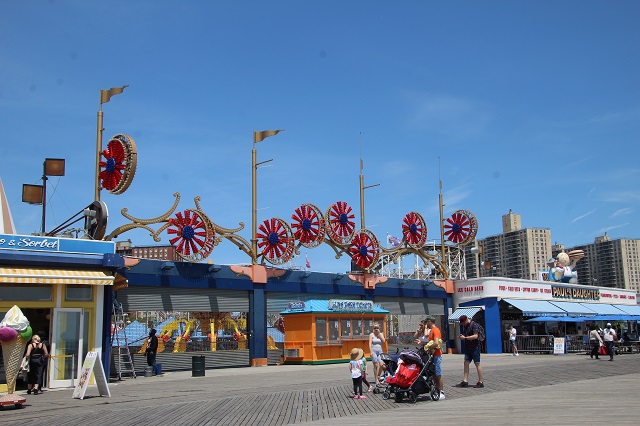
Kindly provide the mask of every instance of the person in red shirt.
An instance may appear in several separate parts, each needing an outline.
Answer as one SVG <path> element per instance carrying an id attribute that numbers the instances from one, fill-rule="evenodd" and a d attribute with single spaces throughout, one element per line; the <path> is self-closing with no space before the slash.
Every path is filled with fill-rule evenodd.
<path id="1" fill-rule="evenodd" d="M 436 384 L 440 390 L 440 400 L 445 399 L 444 390 L 444 384 L 442 376 L 442 369 L 441 365 L 442 359 L 442 337 L 441 332 L 435 324 L 435 317 L 428 315 L 424 321 L 426 324 L 426 329 L 425 334 L 429 342 L 425 345 L 425 349 L 433 352 L 435 371 L 435 377 L 434 377 Z"/>

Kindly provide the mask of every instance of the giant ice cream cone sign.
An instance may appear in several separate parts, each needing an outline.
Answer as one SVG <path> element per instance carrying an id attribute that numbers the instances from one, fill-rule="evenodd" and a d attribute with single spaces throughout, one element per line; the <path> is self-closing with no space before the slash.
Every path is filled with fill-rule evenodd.
<path id="1" fill-rule="evenodd" d="M 2 350 L 8 390 L 8 395 L 14 392 L 21 361 L 23 357 L 25 347 L 32 335 L 32 330 L 27 319 L 18 306 L 14 305 L 6 314 L 4 318 L 0 323 L 0 342 L 2 346 Z"/>

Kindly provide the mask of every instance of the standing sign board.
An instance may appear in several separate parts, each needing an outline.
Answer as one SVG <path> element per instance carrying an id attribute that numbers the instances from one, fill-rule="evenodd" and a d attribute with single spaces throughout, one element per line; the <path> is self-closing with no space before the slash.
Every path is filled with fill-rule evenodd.
<path id="1" fill-rule="evenodd" d="M 565 354 L 565 338 L 561 337 L 555 337 L 554 340 L 554 348 L 553 353 L 554 355 L 559 354 Z"/>
<path id="2" fill-rule="evenodd" d="M 93 372 L 100 396 L 104 396 L 111 397 L 105 373 L 99 356 L 97 352 L 88 352 L 82 366 L 80 378 L 77 385 L 74 390 L 73 394 L 73 398 L 84 399 L 85 394 L 89 383 L 92 372 Z"/>

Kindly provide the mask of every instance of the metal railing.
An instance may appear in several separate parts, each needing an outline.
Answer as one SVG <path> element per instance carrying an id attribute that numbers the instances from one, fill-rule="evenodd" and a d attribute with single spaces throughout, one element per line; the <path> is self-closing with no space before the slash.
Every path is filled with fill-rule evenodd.
<path id="1" fill-rule="evenodd" d="M 516 341 L 516 345 L 520 353 L 553 353 L 553 335 L 530 335 L 528 336 L 517 336 Z M 505 340 L 503 343 L 503 352 L 507 353 L 511 351 L 509 340 Z"/>
<path id="2" fill-rule="evenodd" d="M 531 335 L 529 336 L 517 336 L 516 341 L 516 345 L 519 352 L 526 353 L 547 353 L 552 354 L 553 352 L 554 341 L 552 340 L 557 336 L 549 335 Z M 589 338 L 585 335 L 568 335 L 566 336 L 561 336 L 565 338 L 565 348 L 567 353 L 571 353 L 590 352 Z M 512 351 L 508 339 L 503 342 L 503 352 L 507 353 Z"/>

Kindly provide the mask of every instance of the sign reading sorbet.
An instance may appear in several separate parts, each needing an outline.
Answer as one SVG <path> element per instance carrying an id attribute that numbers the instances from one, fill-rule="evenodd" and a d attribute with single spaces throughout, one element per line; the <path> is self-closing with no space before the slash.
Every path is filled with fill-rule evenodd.
<path id="1" fill-rule="evenodd" d="M 98 254 L 115 253 L 115 242 L 109 241 L 97 241 L 81 239 L 50 237 L 27 236 L 4 234 L 0 234 L 0 250 L 17 250 L 47 252 L 87 253 Z"/>
<path id="2" fill-rule="evenodd" d="M 374 305 L 373 301 L 355 300 L 352 301 L 348 300 L 344 300 L 332 299 L 328 301 L 330 309 L 334 311 L 345 312 L 372 312 L 374 309 Z"/>

